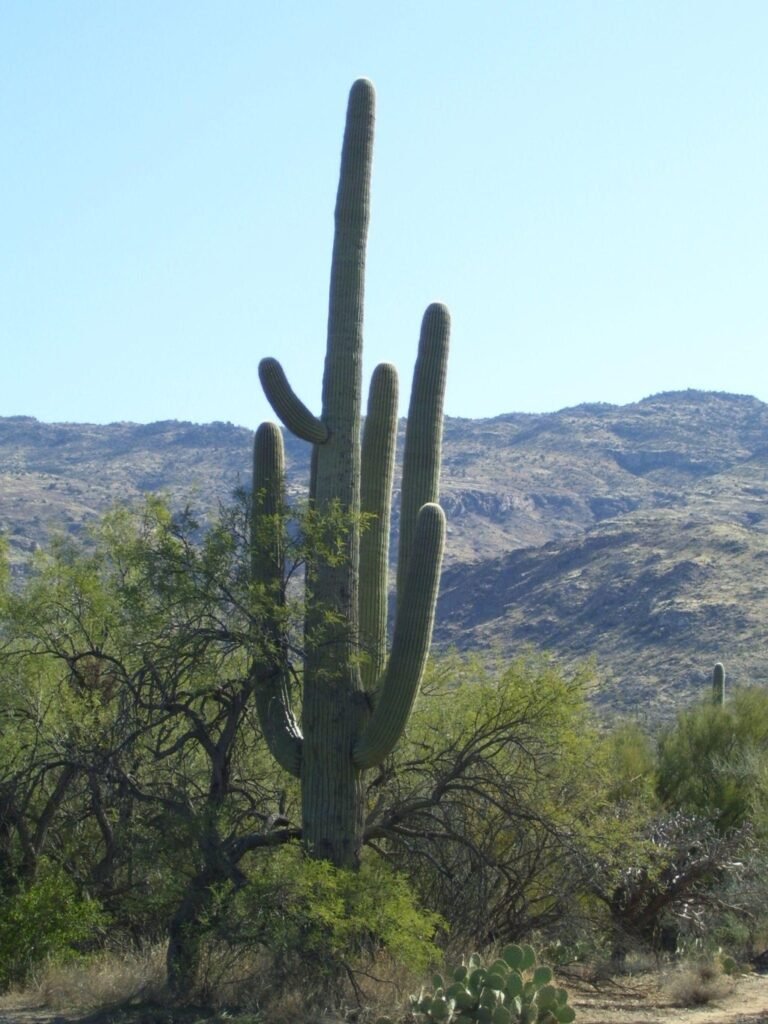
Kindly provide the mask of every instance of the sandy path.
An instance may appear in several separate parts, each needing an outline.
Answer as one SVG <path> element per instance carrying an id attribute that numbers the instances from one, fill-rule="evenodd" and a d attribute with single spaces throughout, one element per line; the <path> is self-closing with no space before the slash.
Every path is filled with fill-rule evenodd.
<path id="1" fill-rule="evenodd" d="M 576 1024 L 768 1024 L 768 975 L 746 975 L 737 979 L 731 992 L 722 998 L 703 1006 L 680 1008 L 672 1005 L 657 993 L 649 992 L 647 985 L 628 983 L 592 991 L 582 988 L 577 992 L 572 985 L 570 1000 L 577 1012 Z"/>

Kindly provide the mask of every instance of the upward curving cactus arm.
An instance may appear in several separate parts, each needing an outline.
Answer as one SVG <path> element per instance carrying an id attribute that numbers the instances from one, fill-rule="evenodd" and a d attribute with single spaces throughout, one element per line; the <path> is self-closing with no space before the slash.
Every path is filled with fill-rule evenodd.
<path id="1" fill-rule="evenodd" d="M 371 691 L 381 677 L 386 660 L 390 524 L 397 427 L 398 393 L 397 371 L 392 364 L 380 364 L 374 371 L 370 384 L 368 405 L 363 434 L 361 458 L 361 514 L 363 518 L 360 545 L 359 601 L 359 637 L 363 658 L 361 672 L 364 689 Z"/>
<path id="2" fill-rule="evenodd" d="M 370 768 L 381 762 L 392 750 L 403 732 L 417 695 L 430 647 L 445 537 L 445 516 L 439 504 L 427 503 L 419 512 L 408 573 L 398 608 L 390 657 L 373 714 L 353 749 L 353 762 L 358 769 Z"/>
<path id="3" fill-rule="evenodd" d="M 282 435 L 278 425 L 267 422 L 261 424 L 254 437 L 253 460 L 253 485 L 251 515 L 251 566 L 253 579 L 262 585 L 270 598 L 282 606 L 283 602 L 282 590 L 284 562 L 282 521 L 284 496 L 284 451 Z"/>
<path id="4" fill-rule="evenodd" d="M 438 501 L 443 421 L 443 403 L 445 390 L 450 332 L 450 314 L 443 304 L 433 303 L 426 310 L 422 320 L 417 359 L 414 371 L 407 422 L 404 454 L 399 532 L 397 584 L 399 594 L 408 572 L 409 560 L 419 511 L 424 504 Z"/>
<path id="5" fill-rule="evenodd" d="M 301 402 L 292 389 L 281 365 L 276 359 L 269 357 L 262 360 L 259 365 L 259 377 L 266 396 L 275 413 L 284 425 L 297 437 L 314 444 L 324 444 L 328 437 L 328 431 L 324 424 Z"/>
<path id="6" fill-rule="evenodd" d="M 259 596 L 266 606 L 266 614 L 259 616 L 258 627 L 260 631 L 251 670 L 257 709 L 266 741 L 273 756 L 283 768 L 298 777 L 300 773 L 302 746 L 302 734 L 291 708 L 287 669 L 283 579 L 284 567 L 283 534 L 284 451 L 281 431 L 274 423 L 263 423 L 257 430 L 254 442 L 253 489 L 251 517 L 251 557 L 252 577 L 261 591 Z"/>

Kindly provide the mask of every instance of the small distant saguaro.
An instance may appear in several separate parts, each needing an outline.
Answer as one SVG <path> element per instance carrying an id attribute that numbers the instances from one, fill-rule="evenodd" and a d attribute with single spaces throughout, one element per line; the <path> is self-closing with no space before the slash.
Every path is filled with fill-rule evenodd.
<path id="1" fill-rule="evenodd" d="M 726 693 L 725 688 L 725 683 L 726 679 L 724 667 L 722 663 L 719 662 L 714 665 L 712 681 L 712 693 L 713 703 L 717 706 L 724 706 Z"/>

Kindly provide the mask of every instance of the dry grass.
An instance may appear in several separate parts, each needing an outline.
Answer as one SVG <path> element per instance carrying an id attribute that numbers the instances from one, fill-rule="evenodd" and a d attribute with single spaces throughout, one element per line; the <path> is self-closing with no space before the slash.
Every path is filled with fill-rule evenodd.
<path id="1" fill-rule="evenodd" d="M 164 989 L 164 949 L 158 946 L 141 952 L 118 951 L 65 965 L 51 965 L 40 971 L 30 987 L 1 998 L 0 1017 L 21 1024 L 49 1024 L 54 1012 L 71 1021 L 83 1018 L 83 1024 L 296 1024 L 374 1024 L 382 1015 L 401 1023 L 412 1019 L 406 1010 L 408 994 L 418 990 L 425 978 L 409 975 L 385 957 L 379 957 L 367 975 L 356 976 L 357 994 L 348 979 L 327 988 L 333 994 L 323 1000 L 320 988 L 311 989 L 301 963 L 280 984 L 270 957 L 263 953 L 234 958 L 226 949 L 210 949 L 201 973 L 200 985 L 187 1006 L 172 1005 Z M 736 980 L 725 975 L 718 963 L 689 964 L 664 972 L 650 971 L 599 980 L 567 974 L 559 978 L 569 991 L 579 1019 L 588 1024 L 657 1024 L 662 1019 L 668 1024 L 709 1024 L 711 1018 L 695 1014 L 711 1014 L 711 1003 L 732 1003 L 734 990 L 742 997 L 735 1009 L 765 1009 L 765 988 L 736 987 Z"/>
<path id="2" fill-rule="evenodd" d="M 201 998 L 207 1006 L 220 1010 L 233 1010 L 255 1015 L 255 1020 L 278 1024 L 335 1024 L 350 1021 L 367 1024 L 386 1014 L 399 1020 L 410 993 L 418 990 L 424 979 L 421 974 L 414 975 L 381 951 L 367 971 L 356 970 L 352 976 L 343 973 L 327 979 L 325 984 L 299 963 L 286 973 L 277 972 L 271 959 L 266 953 L 242 955 L 235 958 L 225 950 L 209 949 L 201 974 Z"/>
<path id="3" fill-rule="evenodd" d="M 732 993 L 734 988 L 734 980 L 723 974 L 721 966 L 713 962 L 704 962 L 694 966 L 688 965 L 682 967 L 670 975 L 663 987 L 663 992 L 670 1005 L 678 1007 L 688 1007 L 701 1006 L 720 1001 Z"/>
<path id="4" fill-rule="evenodd" d="M 155 1002 L 164 998 L 165 952 L 163 947 L 155 946 L 140 950 L 105 952 L 85 959 L 63 963 L 49 963 L 39 969 L 23 991 L 15 991 L 10 994 L 13 1002 L 31 1004 L 52 1009 L 85 1012 L 131 1002 Z"/>
<path id="5" fill-rule="evenodd" d="M 424 977 L 410 974 L 385 955 L 380 955 L 367 973 L 356 972 L 353 982 L 344 975 L 325 987 L 309 980 L 300 963 L 287 975 L 277 974 L 271 957 L 265 953 L 233 954 L 226 948 L 209 947 L 202 962 L 198 988 L 189 994 L 189 1005 L 174 1008 L 165 986 L 165 948 L 160 944 L 141 951 L 115 950 L 68 963 L 51 963 L 41 967 L 23 990 L 17 989 L 1 997 L 5 1009 L 34 1007 L 76 1017 L 87 1015 L 91 1021 L 138 1020 L 147 1024 L 159 1021 L 178 1021 L 182 1024 L 237 1018 L 238 1024 L 347 1024 L 371 1024 L 384 1014 L 400 1020 L 409 994 L 419 989 Z"/>

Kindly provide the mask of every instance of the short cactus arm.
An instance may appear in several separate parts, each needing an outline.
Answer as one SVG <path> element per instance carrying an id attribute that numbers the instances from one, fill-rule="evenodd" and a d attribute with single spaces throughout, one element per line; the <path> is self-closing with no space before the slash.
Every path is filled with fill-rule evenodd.
<path id="1" fill-rule="evenodd" d="M 418 516 L 410 564 L 398 608 L 390 657 L 373 714 L 353 749 L 353 760 L 356 767 L 363 769 L 377 765 L 391 752 L 405 728 L 419 689 L 430 646 L 445 536 L 445 516 L 439 505 L 431 503 L 423 505 Z"/>
<path id="2" fill-rule="evenodd" d="M 284 425 L 297 437 L 314 444 L 322 444 L 327 440 L 328 432 L 322 421 L 305 406 L 295 394 L 290 385 L 281 364 L 275 358 L 264 358 L 259 365 L 259 376 L 265 394 L 275 413 Z"/>
<path id="3" fill-rule="evenodd" d="M 287 670 L 286 647 L 287 643 L 283 621 L 284 601 L 283 576 L 284 569 L 283 530 L 284 454 L 281 430 L 274 423 L 262 423 L 255 435 L 251 535 L 251 566 L 254 585 L 262 591 L 260 595 L 267 605 L 265 615 L 258 615 L 259 641 L 251 669 L 257 711 L 265 738 L 272 754 L 283 768 L 298 777 L 300 773 L 302 746 L 301 732 L 291 709 Z"/>
<path id="4" fill-rule="evenodd" d="M 450 316 L 446 306 L 434 302 L 426 309 L 422 322 L 417 360 L 415 366 L 407 422 L 403 467 L 399 538 L 397 580 L 398 596 L 401 592 L 407 574 L 418 514 L 423 504 L 438 501 L 443 422 L 443 409 L 450 330 Z"/>
<path id="5" fill-rule="evenodd" d="M 360 644 L 364 657 L 361 669 L 364 688 L 370 692 L 381 677 L 386 661 L 390 524 L 397 426 L 398 380 L 395 366 L 381 363 L 373 373 L 363 434 L 361 460 L 361 510 L 363 521 L 360 544 L 359 611 Z"/>

